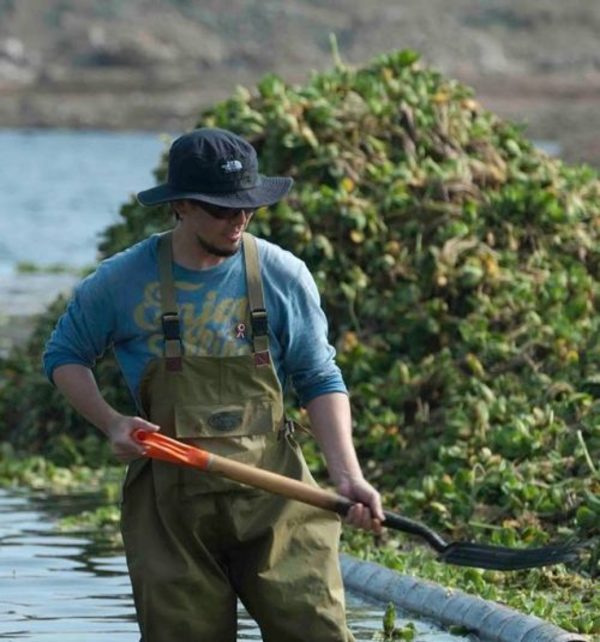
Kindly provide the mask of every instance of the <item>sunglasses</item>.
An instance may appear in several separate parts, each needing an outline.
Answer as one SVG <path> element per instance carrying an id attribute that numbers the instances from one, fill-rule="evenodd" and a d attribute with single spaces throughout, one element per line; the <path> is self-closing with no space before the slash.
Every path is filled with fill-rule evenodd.
<path id="1" fill-rule="evenodd" d="M 244 212 L 245 218 L 249 218 L 255 213 L 255 208 L 237 208 L 225 207 L 207 203 L 198 201 L 194 201 L 197 205 L 211 216 L 219 220 L 229 220 L 235 218 L 240 212 Z"/>

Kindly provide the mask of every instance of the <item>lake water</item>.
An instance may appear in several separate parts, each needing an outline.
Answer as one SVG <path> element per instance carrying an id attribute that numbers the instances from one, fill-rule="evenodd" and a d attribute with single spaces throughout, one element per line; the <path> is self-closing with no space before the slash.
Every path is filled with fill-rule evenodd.
<path id="1" fill-rule="evenodd" d="M 152 172 L 157 167 L 162 153 L 168 146 L 168 140 L 156 133 L 118 133 L 52 130 L 0 130 L 0 274 L 11 274 L 19 262 L 30 262 L 42 267 L 60 263 L 76 269 L 95 263 L 98 233 L 117 220 L 119 208 L 132 194 L 155 184 Z"/>
<path id="2" fill-rule="evenodd" d="M 120 207 L 135 193 L 156 183 L 153 172 L 174 136 L 156 133 L 49 130 L 0 130 L 0 357 L 6 356 L 13 346 L 26 340 L 32 328 L 31 316 L 40 313 L 61 293 L 69 294 L 79 278 L 75 272 L 96 263 L 99 235 L 108 226 L 118 221 Z M 52 273 L 43 268 L 62 266 L 72 271 Z M 38 272 L 23 272 L 20 268 L 25 264 L 41 268 Z"/>
<path id="3" fill-rule="evenodd" d="M 63 534 L 56 526 L 60 517 L 79 513 L 92 505 L 95 498 L 88 496 L 50 497 L 0 489 L 0 640 L 43 642 L 136 642 L 139 637 L 125 561 L 121 549 L 108 541 L 100 540 L 91 533 Z M 348 594 L 348 624 L 359 642 L 381 639 L 383 606 L 369 603 Z M 395 626 L 401 627 L 412 621 L 418 631 L 414 642 L 466 642 L 466 638 L 445 633 L 430 624 L 399 616 Z M 260 630 L 240 604 L 238 615 L 240 640 L 261 640 Z"/>

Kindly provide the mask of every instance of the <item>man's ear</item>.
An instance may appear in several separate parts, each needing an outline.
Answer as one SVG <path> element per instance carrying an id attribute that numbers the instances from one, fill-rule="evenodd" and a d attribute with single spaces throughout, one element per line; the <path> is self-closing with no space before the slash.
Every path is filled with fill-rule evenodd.
<path id="1" fill-rule="evenodd" d="M 176 220 L 181 220 L 182 216 L 189 210 L 189 202 L 183 199 L 181 200 L 171 201 L 170 205 L 172 214 L 173 214 Z"/>

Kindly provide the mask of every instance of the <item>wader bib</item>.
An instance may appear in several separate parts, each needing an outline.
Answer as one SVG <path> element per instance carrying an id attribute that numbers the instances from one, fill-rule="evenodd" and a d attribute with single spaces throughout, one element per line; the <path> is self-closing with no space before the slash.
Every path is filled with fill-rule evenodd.
<path id="1" fill-rule="evenodd" d="M 350 642 L 354 640 L 345 623 L 344 595 L 338 560 L 339 518 L 331 513 L 195 470 L 145 458 L 131 462 L 123 488 L 121 528 L 143 642 L 235 642 L 237 596 L 260 627 L 264 642 Z M 314 484 L 298 446 L 286 431 L 281 387 L 269 353 L 268 330 L 255 238 L 244 233 L 243 246 L 253 347 L 252 354 L 226 357 L 188 356 L 184 354 L 172 270 L 171 233 L 159 240 L 159 269 L 164 347 L 164 356 L 149 363 L 141 382 L 142 414 L 160 426 L 164 434 L 197 444 L 206 450 Z"/>

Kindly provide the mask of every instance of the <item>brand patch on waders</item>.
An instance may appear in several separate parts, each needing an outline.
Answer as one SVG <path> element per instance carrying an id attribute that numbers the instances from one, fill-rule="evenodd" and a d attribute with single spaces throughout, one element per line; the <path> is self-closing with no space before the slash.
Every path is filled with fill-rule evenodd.
<path id="1" fill-rule="evenodd" d="M 242 423 L 243 419 L 243 415 L 241 412 L 231 411 L 223 411 L 212 414 L 208 419 L 207 422 L 210 427 L 218 431 L 227 432 L 237 429 Z"/>

